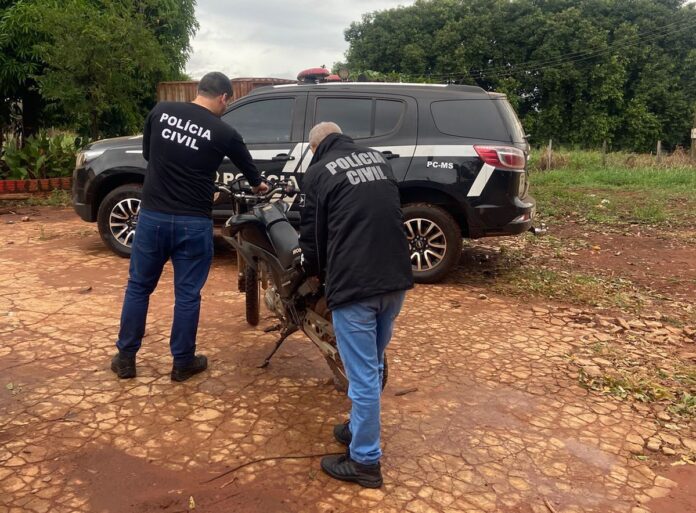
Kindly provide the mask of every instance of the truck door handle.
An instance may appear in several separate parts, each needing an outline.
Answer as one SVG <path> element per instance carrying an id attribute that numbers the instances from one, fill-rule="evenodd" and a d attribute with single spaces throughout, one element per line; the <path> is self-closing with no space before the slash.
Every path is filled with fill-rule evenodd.
<path id="1" fill-rule="evenodd" d="M 276 162 L 279 161 L 290 161 L 295 160 L 295 157 L 287 154 L 279 154 L 271 158 L 271 160 Z"/>
<path id="2" fill-rule="evenodd" d="M 382 151 L 381 153 L 384 155 L 387 160 L 397 158 L 401 157 L 400 156 L 399 154 L 395 154 L 390 151 Z"/>

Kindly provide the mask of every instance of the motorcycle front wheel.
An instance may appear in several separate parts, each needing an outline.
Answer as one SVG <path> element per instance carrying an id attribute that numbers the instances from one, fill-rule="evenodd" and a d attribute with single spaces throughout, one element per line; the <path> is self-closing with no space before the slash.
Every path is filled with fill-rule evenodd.
<path id="1" fill-rule="evenodd" d="M 246 320 L 249 325 L 254 326 L 258 325 L 260 313 L 260 295 L 259 291 L 260 285 L 258 278 L 258 273 L 249 265 L 245 266 L 244 280 L 245 306 Z"/>

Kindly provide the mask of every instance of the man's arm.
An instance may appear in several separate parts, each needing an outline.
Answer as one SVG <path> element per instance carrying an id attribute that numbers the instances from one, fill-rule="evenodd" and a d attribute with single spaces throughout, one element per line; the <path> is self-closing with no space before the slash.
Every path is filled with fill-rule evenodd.
<path id="1" fill-rule="evenodd" d="M 144 125 L 143 133 L 142 152 L 143 158 L 147 161 L 149 161 L 150 147 L 150 143 L 151 127 L 150 127 L 152 115 L 152 111 L 150 111 L 146 118 Z"/>
<path id="2" fill-rule="evenodd" d="M 299 241 L 303 257 L 303 268 L 309 276 L 318 276 L 324 269 L 326 262 L 323 256 L 326 245 L 326 219 L 323 203 L 318 195 L 316 182 L 308 171 L 303 182 L 304 206 L 301 212 L 300 235 Z"/>
<path id="3" fill-rule="evenodd" d="M 252 187 L 258 187 L 262 182 L 260 175 L 255 165 L 248 149 L 243 141 L 242 137 L 234 130 L 227 145 L 225 153 L 230 159 L 244 175 Z"/>

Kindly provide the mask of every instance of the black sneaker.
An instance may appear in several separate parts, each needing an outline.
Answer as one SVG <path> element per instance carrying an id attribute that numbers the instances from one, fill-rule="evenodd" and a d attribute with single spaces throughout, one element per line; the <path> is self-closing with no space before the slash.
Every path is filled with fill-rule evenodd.
<path id="1" fill-rule="evenodd" d="M 111 370 L 121 379 L 125 379 L 134 378 L 136 375 L 136 371 L 135 356 L 129 356 L 119 352 L 111 359 Z"/>
<path id="2" fill-rule="evenodd" d="M 349 454 L 344 455 L 324 456 L 321 461 L 321 466 L 322 470 L 332 477 L 339 480 L 357 483 L 363 487 L 370 488 L 378 488 L 382 486 L 383 482 L 380 463 L 369 465 L 363 465 L 351 459 Z"/>
<path id="3" fill-rule="evenodd" d="M 340 443 L 344 445 L 349 446 L 352 439 L 352 435 L 349 426 L 350 421 L 349 420 L 344 423 L 335 425 L 333 429 L 334 438 Z"/>
<path id="4" fill-rule="evenodd" d="M 207 369 L 207 357 L 203 355 L 196 355 L 192 363 L 184 367 L 178 367 L 174 365 L 171 372 L 171 381 L 183 382 L 195 375 L 202 372 Z"/>

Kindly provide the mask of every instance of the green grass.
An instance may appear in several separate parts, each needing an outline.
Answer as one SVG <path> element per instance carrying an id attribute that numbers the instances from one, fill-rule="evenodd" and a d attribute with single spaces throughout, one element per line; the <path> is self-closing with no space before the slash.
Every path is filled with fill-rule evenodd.
<path id="1" fill-rule="evenodd" d="M 540 217 L 569 217 L 582 219 L 593 223 L 615 225 L 629 224 L 678 225 L 692 224 L 696 218 L 696 164 L 690 164 L 683 159 L 658 165 L 648 156 L 632 156 L 625 154 L 611 154 L 604 168 L 600 152 L 577 151 L 559 154 L 556 169 L 531 172 L 531 193 L 537 198 Z M 529 164 L 533 170 L 543 157 L 535 154 Z"/>
<path id="2" fill-rule="evenodd" d="M 32 196 L 28 199 L 4 202 L 5 205 L 22 207 L 29 206 L 55 206 L 66 207 L 72 205 L 72 199 L 69 191 L 55 189 L 46 195 L 38 195 Z"/>
<path id="3" fill-rule="evenodd" d="M 492 290 L 498 293 L 517 296 L 540 297 L 547 299 L 572 302 L 579 305 L 599 307 L 611 307 L 625 309 L 632 309 L 640 306 L 640 302 L 632 292 L 630 285 L 622 280 L 616 279 L 607 279 L 580 273 L 528 266 L 523 266 L 500 275 L 491 286 Z"/>
<path id="4" fill-rule="evenodd" d="M 552 300 L 567 301 L 584 306 L 605 307 L 635 310 L 642 306 L 642 299 L 631 282 L 620 278 L 611 278 L 587 274 L 573 270 L 558 269 L 543 263 L 534 257 L 529 248 L 500 246 L 498 250 L 483 262 L 475 262 L 462 266 L 458 279 L 467 283 L 485 287 L 496 293 L 518 297 L 539 297 Z M 563 259 L 564 242 L 550 235 L 539 238 L 524 235 L 528 244 L 545 248 L 555 259 Z"/>
<path id="5" fill-rule="evenodd" d="M 637 378 L 630 375 L 624 375 L 612 376 L 606 375 L 596 378 L 587 376 L 584 372 L 581 371 L 580 378 L 580 383 L 587 389 L 598 391 L 624 399 L 631 397 L 636 400 L 642 402 L 656 402 L 664 400 L 676 400 L 675 395 L 667 387 L 656 381 L 643 377 Z"/>
<path id="6" fill-rule="evenodd" d="M 596 377 L 590 377 L 581 370 L 579 376 L 579 382 L 584 388 L 616 397 L 622 399 L 631 399 L 645 403 L 661 403 L 666 405 L 670 413 L 686 419 L 696 418 L 696 397 L 689 385 L 683 382 L 678 374 L 670 375 L 659 369 L 651 369 L 649 365 L 643 365 L 637 372 L 635 369 L 623 368 L 620 361 L 617 361 L 611 373 Z M 692 366 L 688 372 L 694 374 L 696 368 Z"/>
<path id="7" fill-rule="evenodd" d="M 696 417 L 696 396 L 688 392 L 681 392 L 677 397 L 675 401 L 670 405 L 669 410 L 673 413 L 680 416 L 690 418 Z"/>

